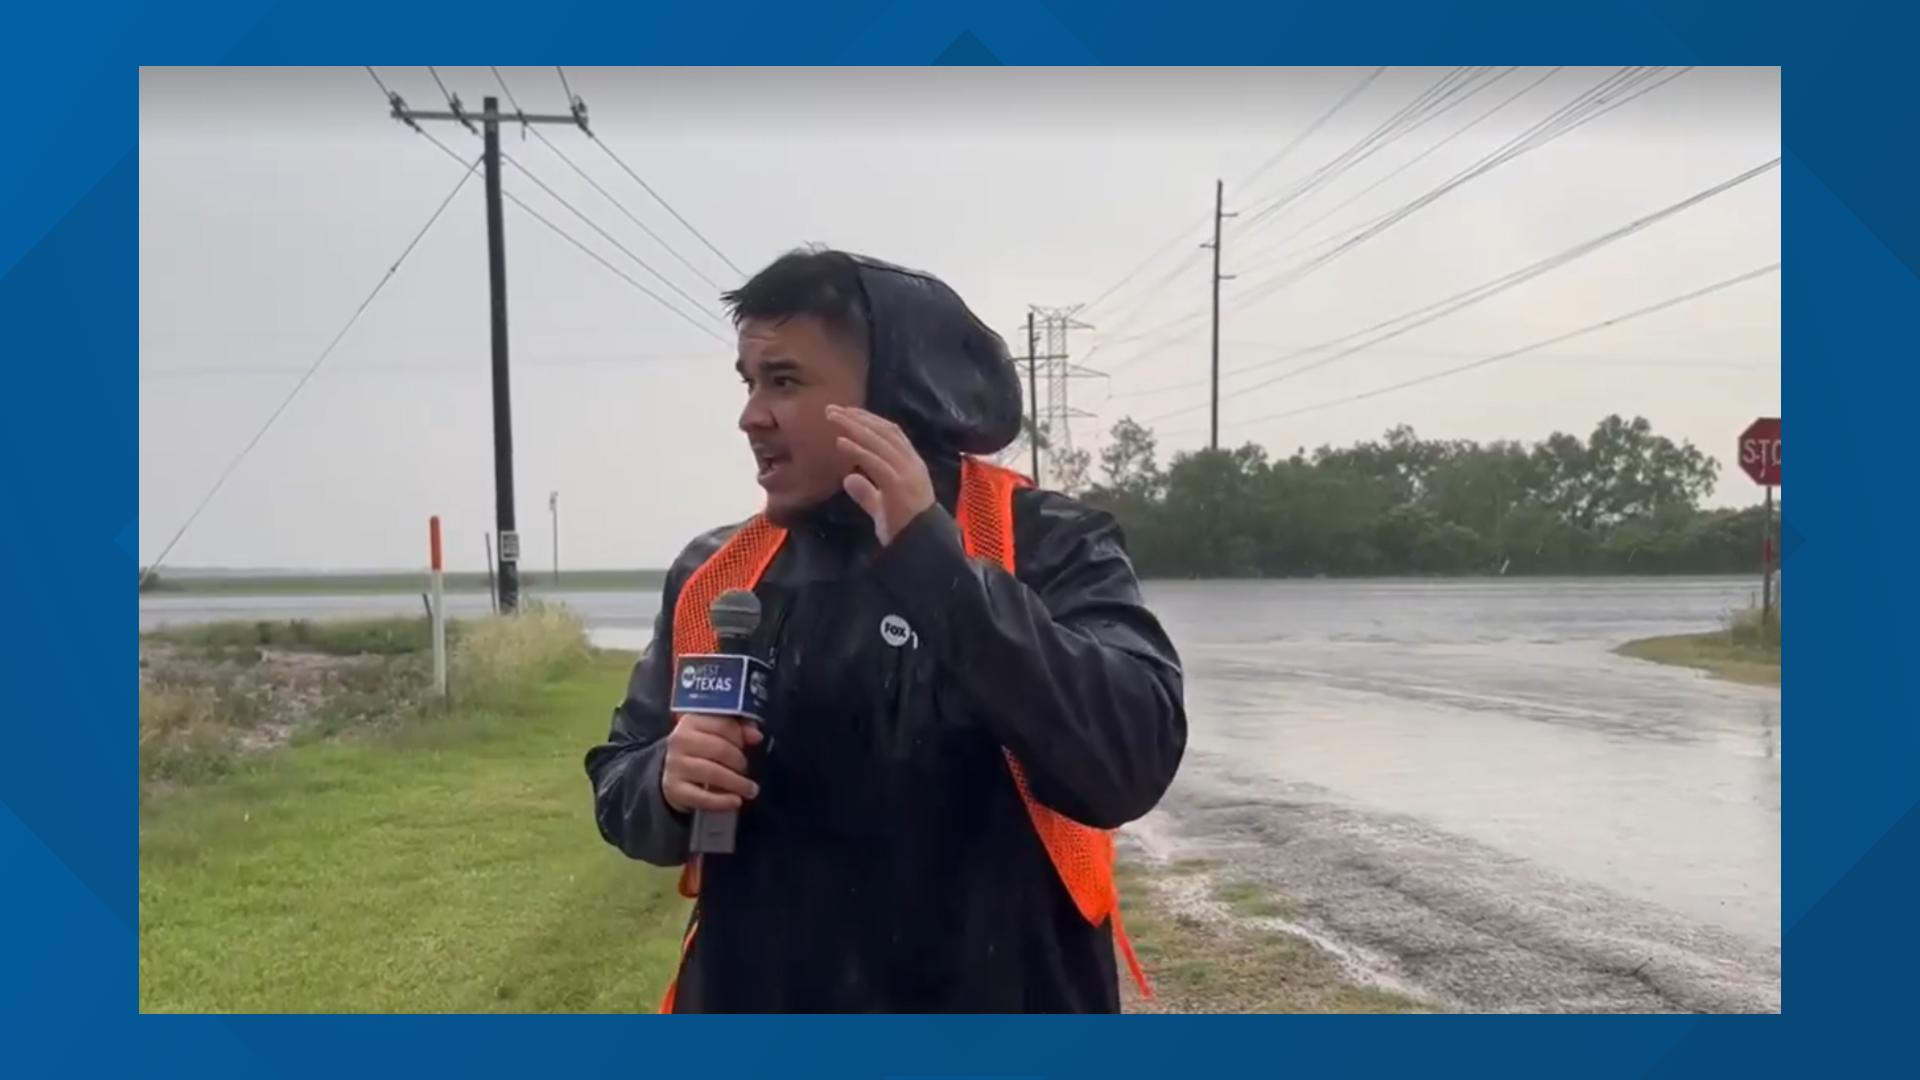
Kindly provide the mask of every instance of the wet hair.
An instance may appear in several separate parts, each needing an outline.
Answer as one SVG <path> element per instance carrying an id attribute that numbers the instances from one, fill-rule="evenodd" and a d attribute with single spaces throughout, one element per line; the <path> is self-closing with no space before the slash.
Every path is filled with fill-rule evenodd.
<path id="1" fill-rule="evenodd" d="M 819 247 L 800 248 L 779 257 L 738 288 L 723 293 L 722 298 L 736 327 L 748 319 L 782 320 L 805 314 L 820 319 L 831 333 L 858 347 L 863 357 L 869 352 L 869 323 L 858 266 L 847 253 Z"/>

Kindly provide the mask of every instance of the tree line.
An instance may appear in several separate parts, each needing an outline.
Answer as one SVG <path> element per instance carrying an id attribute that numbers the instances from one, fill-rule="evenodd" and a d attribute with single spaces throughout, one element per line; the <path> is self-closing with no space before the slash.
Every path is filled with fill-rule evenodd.
<path id="1" fill-rule="evenodd" d="M 1255 577 L 1516 574 L 1738 574 L 1758 569 L 1763 525 L 1762 509 L 1702 509 L 1721 470 L 1718 462 L 1692 445 L 1656 434 L 1646 419 L 1614 416 L 1602 420 L 1585 439 L 1559 432 L 1535 443 L 1421 439 L 1408 425 L 1395 427 L 1378 440 L 1295 453 L 1277 461 L 1261 445 L 1178 453 L 1162 468 L 1152 432 L 1129 418 L 1119 421 L 1099 456 L 1097 477 L 1085 450 L 1052 452 L 1050 483 L 1116 515 L 1140 574 L 1152 577 Z"/>

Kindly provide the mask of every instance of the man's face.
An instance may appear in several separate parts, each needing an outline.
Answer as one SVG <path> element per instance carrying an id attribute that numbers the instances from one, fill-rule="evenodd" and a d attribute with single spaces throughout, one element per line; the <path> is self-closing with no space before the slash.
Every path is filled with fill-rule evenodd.
<path id="1" fill-rule="evenodd" d="M 738 370 L 749 392 L 737 425 L 748 437 L 758 468 L 758 481 L 767 494 L 766 516 L 777 524 L 789 524 L 839 491 L 850 466 L 837 444 L 838 431 L 824 416 L 828 405 L 859 406 L 865 405 L 866 359 L 859 347 L 832 332 L 821 319 L 807 314 L 778 320 L 750 318 L 743 321 L 738 330 Z"/>

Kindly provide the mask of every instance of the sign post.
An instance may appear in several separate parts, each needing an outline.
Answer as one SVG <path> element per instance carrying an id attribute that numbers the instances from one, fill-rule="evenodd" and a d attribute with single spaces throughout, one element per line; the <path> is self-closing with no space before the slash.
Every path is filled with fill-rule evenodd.
<path id="1" fill-rule="evenodd" d="M 441 526 L 439 516 L 430 516 L 430 566 L 432 599 L 431 610 L 431 632 L 433 655 L 433 674 L 435 694 L 444 700 L 447 694 L 446 622 L 444 606 L 444 583 Z"/>
<path id="2" fill-rule="evenodd" d="M 1762 611 L 1763 623 L 1770 622 L 1773 616 L 1773 572 L 1774 552 L 1773 517 L 1773 489 L 1781 485 L 1781 420 L 1776 417 L 1755 419 L 1741 434 L 1738 444 L 1738 460 L 1741 468 L 1755 483 L 1764 487 L 1765 495 L 1762 535 Z"/>

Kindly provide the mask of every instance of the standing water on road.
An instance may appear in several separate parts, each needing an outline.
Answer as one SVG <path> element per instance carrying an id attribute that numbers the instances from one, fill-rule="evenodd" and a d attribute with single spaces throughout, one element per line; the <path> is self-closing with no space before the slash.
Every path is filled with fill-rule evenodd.
<path id="1" fill-rule="evenodd" d="M 1611 647 L 1639 636 L 1707 631 L 1748 601 L 1754 584 L 1738 579 L 1161 583 L 1148 586 L 1149 598 L 1182 651 L 1191 728 L 1188 759 L 1164 809 L 1145 824 L 1150 841 L 1221 856 L 1231 867 L 1301 897 L 1320 929 L 1377 953 L 1394 975 L 1472 1008 L 1778 1009 L 1780 798 L 1779 690 L 1719 682 L 1700 673 L 1617 657 Z"/>

